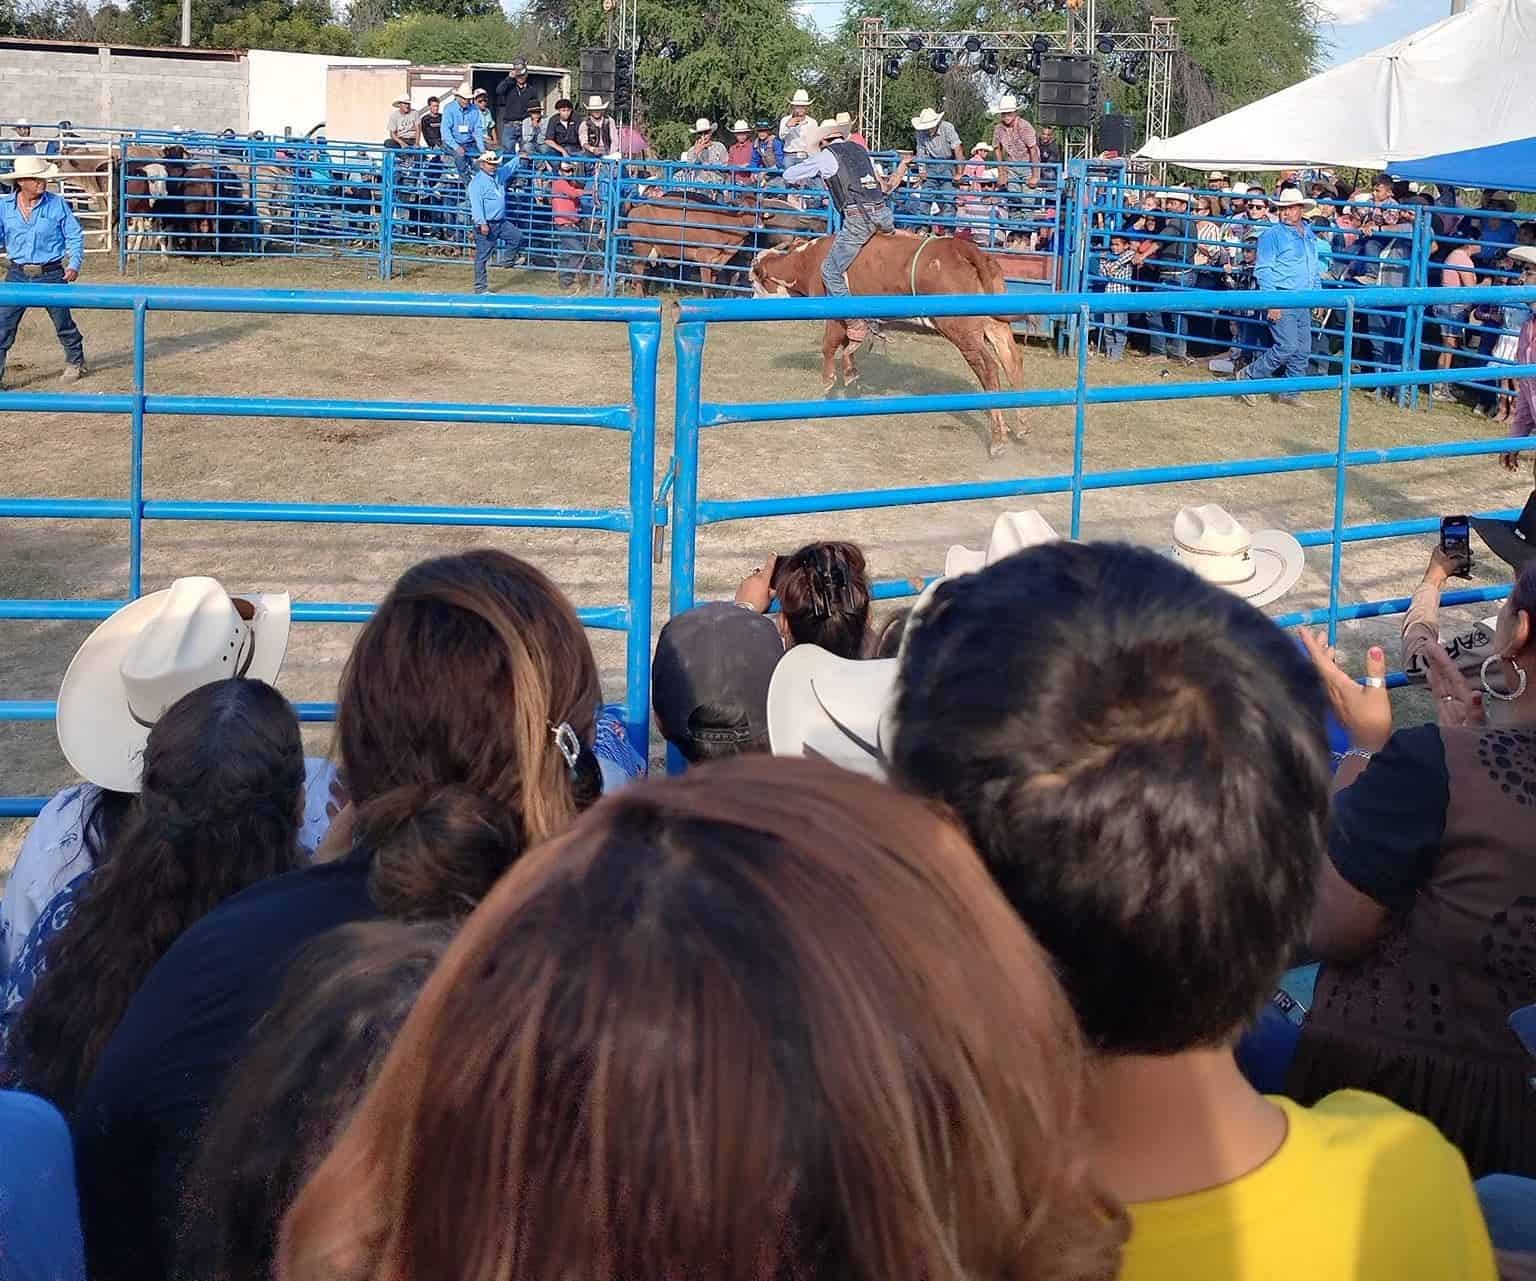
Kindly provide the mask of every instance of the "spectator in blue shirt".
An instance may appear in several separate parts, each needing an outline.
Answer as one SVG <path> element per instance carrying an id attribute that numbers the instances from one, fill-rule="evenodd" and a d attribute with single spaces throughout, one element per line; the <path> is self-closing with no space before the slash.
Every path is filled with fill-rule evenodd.
<path id="1" fill-rule="evenodd" d="M 47 181 L 60 175 L 56 166 L 41 156 L 23 155 L 16 158 L 14 171 L 0 176 L 0 181 L 16 191 L 14 200 L 0 200 L 0 247 L 8 256 L 7 283 L 68 284 L 76 281 L 83 259 L 83 230 L 64 198 L 47 190 Z M 55 306 L 47 308 L 67 359 L 61 382 L 76 382 L 87 372 L 81 334 L 67 306 Z M 27 306 L 0 307 L 0 387 L 4 387 L 4 366 Z"/>
<path id="2" fill-rule="evenodd" d="M 1259 290 L 1295 291 L 1321 288 L 1322 277 L 1321 245 L 1304 218 L 1316 204 L 1293 187 L 1282 190 L 1274 202 L 1280 221 L 1261 232 L 1256 248 L 1255 279 Z M 1266 315 L 1271 328 L 1271 346 L 1237 374 L 1238 381 L 1272 377 L 1283 366 L 1286 377 L 1304 377 L 1313 345 L 1310 308 L 1271 308 Z M 1240 392 L 1239 397 L 1245 404 L 1257 404 L 1257 397 Z M 1282 396 L 1281 400 L 1297 404 L 1301 397 L 1294 393 Z"/>
<path id="3" fill-rule="evenodd" d="M 85 1264 L 73 1152 L 69 1130 L 63 1116 L 49 1103 L 28 1093 L 0 1090 L 0 1281 L 85 1281 Z"/>
<path id="4" fill-rule="evenodd" d="M 771 120 L 756 120 L 755 125 L 756 136 L 753 147 L 756 166 L 760 168 L 780 170 L 786 167 L 785 150 L 783 142 L 775 131 L 776 125 Z"/>
<path id="5" fill-rule="evenodd" d="M 509 260 L 523 242 L 522 231 L 506 217 L 506 183 L 516 171 L 516 158 L 502 168 L 500 156 L 494 152 L 484 152 L 479 156 L 476 171 L 469 183 L 468 199 L 475 236 L 474 293 L 483 294 L 488 291 L 488 266 L 490 258 L 499 246 Z"/>
<path id="6" fill-rule="evenodd" d="M 441 132 L 443 148 L 464 182 L 469 183 L 474 174 L 474 160 L 485 150 L 486 139 L 483 115 L 472 101 L 472 89 L 467 79 L 455 89 L 453 98 L 442 111 Z"/>

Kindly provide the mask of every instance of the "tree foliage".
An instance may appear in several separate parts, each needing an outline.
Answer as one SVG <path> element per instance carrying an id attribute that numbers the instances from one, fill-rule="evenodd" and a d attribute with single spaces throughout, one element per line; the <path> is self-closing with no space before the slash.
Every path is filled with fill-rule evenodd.
<path id="1" fill-rule="evenodd" d="M 494 12 L 471 18 L 457 18 L 421 11 L 412 11 L 389 20 L 361 38 L 361 50 L 370 56 L 406 59 L 421 65 L 454 64 L 473 62 L 506 62 L 519 55 L 533 62 L 544 62 L 561 56 L 557 44 L 532 21 L 509 21 L 498 8 Z"/>
<path id="2" fill-rule="evenodd" d="M 235 17 L 215 25 L 211 34 L 214 47 L 246 49 L 257 48 L 287 51 L 349 55 L 355 49 L 352 33 L 333 20 L 329 7 L 320 0 L 260 0 L 255 4 L 243 7 Z"/>

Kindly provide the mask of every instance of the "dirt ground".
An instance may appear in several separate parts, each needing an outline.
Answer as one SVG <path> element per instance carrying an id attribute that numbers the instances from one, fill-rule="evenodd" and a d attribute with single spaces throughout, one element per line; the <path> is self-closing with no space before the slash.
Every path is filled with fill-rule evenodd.
<path id="1" fill-rule="evenodd" d="M 617 505 L 625 501 L 625 437 L 591 429 L 169 417 L 147 423 L 146 498 L 481 504 Z M 147 382 L 156 393 L 611 403 L 627 395 L 629 357 L 621 325 L 150 314 Z M 545 566 L 579 605 L 623 600 L 623 543 L 606 533 L 158 521 L 145 526 L 144 585 L 150 590 L 181 574 L 212 573 L 234 589 L 290 591 L 302 601 L 376 601 L 404 568 L 427 555 L 479 545 L 502 546 Z M 1071 468 L 1072 410 L 1037 411 L 1031 442 L 989 462 L 981 414 L 810 421 L 713 429 L 702 445 L 701 496 L 746 497 L 1067 472 Z M 832 514 L 705 527 L 699 539 L 699 596 L 723 595 L 764 556 L 821 536 L 861 542 L 877 578 L 936 573 L 951 542 L 983 547 L 996 512 L 1034 504 L 1062 532 L 1069 527 L 1069 498 L 1057 497 Z M 1318 393 L 1302 408 L 1197 400 L 1090 407 L 1085 466 L 1100 470 L 1332 449 L 1338 399 Z M 1253 528 L 1317 529 L 1332 522 L 1333 475 L 1325 472 L 1088 493 L 1082 533 L 1166 546 L 1174 513 L 1184 503 L 1219 502 Z M 127 495 L 129 435 L 124 417 L 0 414 L 0 443 L 7 470 L 0 491 L 15 496 L 117 497 Z M 129 542 L 123 521 L 0 520 L 0 596 L 121 598 L 125 593 Z M 1530 484 L 1486 458 L 1371 467 L 1351 472 L 1347 520 L 1354 523 L 1521 504 Z M 706 351 L 706 397 L 745 400 L 805 398 L 818 392 L 820 326 L 807 323 L 712 326 Z M 89 624 L 0 622 L 0 698 L 50 698 Z M 146 283 L 322 288 L 382 288 L 358 263 L 146 264 L 136 277 Z M 974 390 L 959 354 L 935 335 L 899 333 L 863 361 L 865 394 Z M 1365 447 L 1485 436 L 1492 428 L 1462 409 L 1405 412 L 1361 396 L 1354 403 L 1352 444 Z M 1431 546 L 1428 538 L 1345 546 L 1341 598 L 1346 601 L 1409 594 Z M 0 723 L 0 794 L 47 794 L 69 779 L 49 724 Z M 350 626 L 296 625 L 280 685 L 293 700 L 331 700 L 353 632 Z M 78 312 L 92 368 L 89 391 L 132 389 L 130 315 Z M 44 314 L 26 318 L 7 375 L 20 387 L 52 388 L 62 357 Z M 1139 359 L 1113 367 L 1093 361 L 1093 382 L 1205 379 L 1206 373 Z M 1312 548 L 1301 583 L 1273 613 L 1326 605 L 1329 552 Z M 669 328 L 660 357 L 657 484 L 670 456 L 674 366 Z M 391 289 L 467 290 L 468 265 L 418 267 Z M 1076 364 L 1031 345 L 1025 367 L 1032 386 L 1070 386 Z M 1367 643 L 1396 641 L 1398 618 L 1346 626 L 1340 644 L 1356 665 Z M 609 698 L 623 694 L 622 638 L 592 634 Z M 548 276 L 498 273 L 492 287 L 505 292 L 549 292 Z M 1478 549 L 1475 584 L 1508 581 L 1505 567 Z M 25 825 L 0 823 L 0 870 L 8 867 Z M 657 567 L 656 625 L 665 620 L 666 569 Z M 311 751 L 327 749 L 328 727 L 308 727 Z M 119 279 L 93 260 L 86 279 Z M 1406 700 L 1405 717 L 1422 719 L 1423 700 Z"/>

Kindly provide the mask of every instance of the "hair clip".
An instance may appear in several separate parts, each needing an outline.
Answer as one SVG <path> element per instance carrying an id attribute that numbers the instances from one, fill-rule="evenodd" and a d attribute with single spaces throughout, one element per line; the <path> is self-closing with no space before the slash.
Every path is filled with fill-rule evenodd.
<path id="1" fill-rule="evenodd" d="M 568 722 L 562 721 L 558 726 L 550 725 L 553 738 L 556 746 L 565 760 L 568 767 L 572 772 L 576 770 L 581 750 L 580 740 Z"/>

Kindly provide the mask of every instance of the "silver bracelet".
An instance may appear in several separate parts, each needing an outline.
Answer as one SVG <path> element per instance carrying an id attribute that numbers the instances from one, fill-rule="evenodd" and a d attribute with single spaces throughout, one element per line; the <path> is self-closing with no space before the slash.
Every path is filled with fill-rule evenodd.
<path id="1" fill-rule="evenodd" d="M 1374 755 L 1374 751 L 1356 746 L 1352 746 L 1345 751 L 1332 753 L 1335 765 L 1342 764 L 1345 759 L 1353 757 L 1369 761 Z"/>

